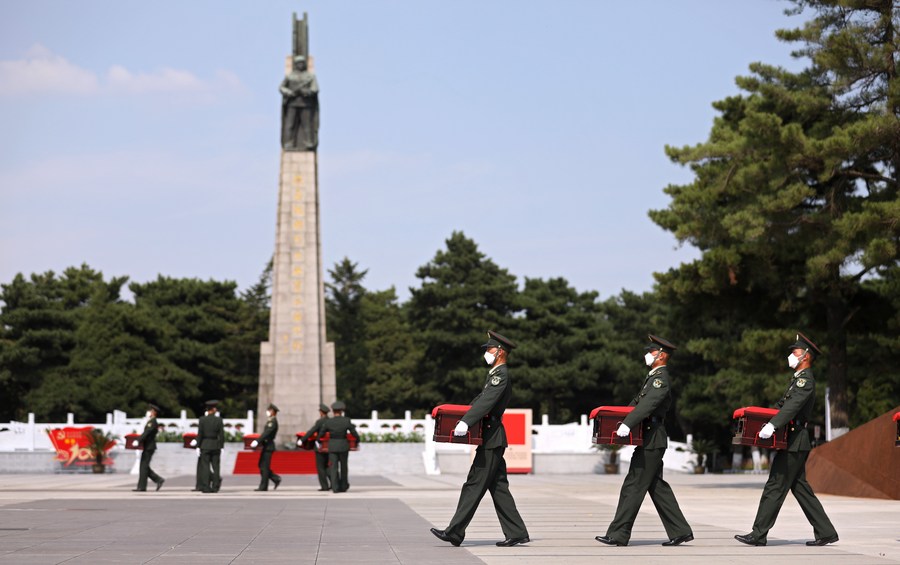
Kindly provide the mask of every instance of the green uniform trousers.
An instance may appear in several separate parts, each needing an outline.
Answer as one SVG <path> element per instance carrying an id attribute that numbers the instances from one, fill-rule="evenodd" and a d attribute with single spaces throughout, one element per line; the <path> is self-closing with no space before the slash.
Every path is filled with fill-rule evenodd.
<path id="1" fill-rule="evenodd" d="M 809 522 L 813 527 L 816 540 L 836 535 L 836 531 L 805 477 L 805 466 L 809 451 L 797 452 L 779 451 L 772 457 L 769 477 L 763 491 L 751 535 L 759 541 L 767 541 L 767 534 L 774 524 L 788 491 L 792 492 Z"/>
<path id="2" fill-rule="evenodd" d="M 627 544 L 630 539 L 633 525 L 645 497 L 648 492 L 670 540 L 693 533 L 681 511 L 671 487 L 663 478 L 663 455 L 667 449 L 646 449 L 638 446 L 633 453 L 629 469 L 622 486 L 615 516 L 608 528 L 606 535 L 613 540 Z"/>
<path id="3" fill-rule="evenodd" d="M 500 522 L 502 531 L 506 539 L 517 539 L 529 536 L 525 525 L 517 509 L 509 488 L 506 463 L 503 457 L 505 447 L 486 449 L 482 446 L 478 446 L 466 481 L 462 487 L 456 511 L 445 531 L 447 535 L 460 541 L 464 540 L 466 528 L 473 518 L 479 504 L 486 492 L 490 492 L 496 513 Z"/>
<path id="4" fill-rule="evenodd" d="M 201 491 L 206 492 L 217 492 L 221 486 L 220 463 L 220 454 L 221 450 L 217 449 L 213 450 L 205 450 L 201 450 L 199 479 Z"/>
<path id="5" fill-rule="evenodd" d="M 276 482 L 280 482 L 281 477 L 272 471 L 271 470 L 271 461 L 274 451 L 261 451 L 258 466 L 260 471 L 261 479 L 259 487 L 260 490 L 267 490 L 269 481 Z"/>
<path id="6" fill-rule="evenodd" d="M 148 481 L 148 478 L 155 483 L 159 483 L 162 478 L 150 468 L 150 462 L 155 451 L 156 450 L 143 450 L 141 454 L 139 472 L 139 479 L 137 487 L 140 490 L 146 490 Z"/>
<path id="7" fill-rule="evenodd" d="M 329 453 L 321 453 L 317 451 L 315 454 L 316 469 L 321 490 L 328 490 L 331 488 L 329 478 L 328 466 L 329 460 Z"/>
<path id="8" fill-rule="evenodd" d="M 333 492 L 337 493 L 346 491 L 349 488 L 347 464 L 348 460 L 348 452 L 329 452 L 329 476 Z"/>

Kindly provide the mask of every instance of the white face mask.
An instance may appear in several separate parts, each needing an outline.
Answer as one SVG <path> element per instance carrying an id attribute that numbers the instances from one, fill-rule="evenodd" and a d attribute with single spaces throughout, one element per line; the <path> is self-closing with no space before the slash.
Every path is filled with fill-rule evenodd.
<path id="1" fill-rule="evenodd" d="M 267 417 L 270 418 L 274 415 L 272 411 L 267 411 Z"/>
<path id="2" fill-rule="evenodd" d="M 147 411 L 145 415 L 145 417 L 149 419 L 152 418 L 152 413 L 149 411 Z"/>
<path id="3" fill-rule="evenodd" d="M 486 351 L 484 354 L 484 359 L 486 363 L 490 366 L 493 365 L 496 359 L 495 355 L 491 353 Z"/>
<path id="4" fill-rule="evenodd" d="M 645 363 L 648 367 L 652 365 L 656 359 L 657 356 L 650 352 L 647 352 L 644 357 Z"/>
<path id="5" fill-rule="evenodd" d="M 788 364 L 791 369 L 794 369 L 799 365 L 801 358 L 796 356 L 793 353 L 788 356 Z"/>

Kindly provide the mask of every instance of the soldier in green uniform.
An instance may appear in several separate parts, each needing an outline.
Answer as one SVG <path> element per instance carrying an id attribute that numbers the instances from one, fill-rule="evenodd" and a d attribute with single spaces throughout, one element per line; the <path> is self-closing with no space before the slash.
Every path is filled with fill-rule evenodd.
<path id="1" fill-rule="evenodd" d="M 815 383 L 811 365 L 816 356 L 822 354 L 817 346 L 802 333 L 798 333 L 794 343 L 789 346 L 791 353 L 788 358 L 788 366 L 795 371 L 790 386 L 776 405 L 779 411 L 757 434 L 763 439 L 769 439 L 776 429 L 789 426 L 787 449 L 776 452 L 770 464 L 770 473 L 762 494 L 752 531 L 744 535 L 736 535 L 735 539 L 748 545 L 765 546 L 767 542 L 767 534 L 774 524 L 788 491 L 792 492 L 809 522 L 813 527 L 815 539 L 805 543 L 810 546 L 819 546 L 837 542 L 839 538 L 834 527 L 805 477 L 805 466 L 811 447 L 807 426 L 809 419 L 812 415 L 815 401 Z"/>
<path id="2" fill-rule="evenodd" d="M 348 433 L 359 442 L 359 435 L 355 426 L 347 416 L 343 413 L 347 406 L 341 401 L 335 401 L 332 405 L 333 417 L 327 418 L 317 429 L 321 438 L 325 433 L 329 433 L 328 451 L 329 479 L 334 493 L 346 492 L 349 488 L 348 473 L 348 464 L 349 442 L 346 437 Z"/>
<path id="3" fill-rule="evenodd" d="M 480 394 L 472 401 L 470 409 L 464 414 L 453 433 L 458 436 L 465 436 L 470 426 L 488 417 L 482 424 L 483 444 L 478 446 L 466 481 L 462 487 L 456 511 L 445 530 L 431 528 L 431 532 L 441 540 L 458 547 L 465 538 L 466 529 L 472 519 L 479 504 L 486 492 L 490 491 L 494 505 L 505 539 L 495 545 L 506 547 L 530 542 L 528 531 L 517 509 L 509 488 L 506 463 L 503 455 L 508 444 L 502 418 L 511 397 L 511 383 L 506 362 L 510 351 L 517 346 L 514 342 L 493 331 L 488 331 L 488 341 L 482 345 L 485 361 L 490 367 L 484 386 Z"/>
<path id="4" fill-rule="evenodd" d="M 137 486 L 138 487 L 132 490 L 140 492 L 146 491 L 147 487 L 148 478 L 156 484 L 157 492 L 163 485 L 165 479 L 155 473 L 150 467 L 151 460 L 157 448 L 156 441 L 158 430 L 157 416 L 160 408 L 150 403 L 146 415 L 148 420 L 141 435 L 137 440 L 133 440 L 135 447 L 142 443 L 143 447 L 141 455 L 139 480 Z"/>
<path id="5" fill-rule="evenodd" d="M 224 426 L 222 420 L 218 415 L 217 405 L 219 401 L 211 400 L 206 403 L 208 409 L 207 414 L 199 419 L 197 440 L 201 451 L 200 478 L 201 492 L 207 493 L 218 492 L 221 486 L 220 463 L 221 451 L 224 447 Z"/>
<path id="6" fill-rule="evenodd" d="M 261 480 L 260 484 L 256 491 L 264 491 L 268 490 L 268 484 L 270 479 L 274 484 L 274 488 L 276 491 L 282 480 L 280 476 L 273 472 L 270 468 L 272 456 L 276 449 L 275 445 L 278 429 L 277 415 L 278 409 L 275 405 L 270 403 L 267 409 L 267 422 L 263 430 L 258 439 L 251 442 L 251 447 L 255 448 L 261 445 L 261 452 L 258 466 L 260 470 Z"/>
<path id="7" fill-rule="evenodd" d="M 681 511 L 671 487 L 663 478 L 663 459 L 668 443 L 664 420 L 671 402 L 670 378 L 666 367 L 667 361 L 677 347 L 664 339 L 649 334 L 650 344 L 646 347 L 645 362 L 651 369 L 639 393 L 630 403 L 635 408 L 625 418 L 616 431 L 617 436 L 626 437 L 637 426 L 644 426 L 643 445 L 635 448 L 628 472 L 622 486 L 615 516 L 609 525 L 605 536 L 595 536 L 596 541 L 609 545 L 624 546 L 629 543 L 633 525 L 646 494 L 649 494 L 670 539 L 661 545 L 674 546 L 694 540 L 692 530 Z"/>
<path id="8" fill-rule="evenodd" d="M 201 473 L 202 463 L 202 454 L 199 446 L 199 442 L 197 438 L 194 438 L 190 443 L 191 447 L 196 448 L 197 455 L 196 476 L 196 481 L 195 488 L 191 490 L 193 492 L 204 491 L 203 487 L 201 483 L 201 479 L 204 475 Z M 209 409 L 204 408 L 203 416 L 209 414 Z"/>
<path id="9" fill-rule="evenodd" d="M 320 486 L 319 491 L 326 491 L 331 490 L 328 474 L 328 468 L 329 454 L 326 452 L 321 452 L 317 448 L 315 452 L 316 469 Z M 320 417 L 306 433 L 304 437 L 309 438 L 319 429 L 328 417 L 330 408 L 324 403 L 319 406 Z"/>

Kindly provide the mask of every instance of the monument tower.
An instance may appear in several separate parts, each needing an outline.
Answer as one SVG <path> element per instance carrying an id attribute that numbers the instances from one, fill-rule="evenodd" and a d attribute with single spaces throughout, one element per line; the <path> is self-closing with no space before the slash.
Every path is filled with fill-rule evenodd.
<path id="1" fill-rule="evenodd" d="M 261 343 L 258 406 L 258 429 L 262 429 L 268 404 L 273 402 L 280 410 L 278 443 L 293 443 L 295 433 L 309 428 L 318 417 L 318 404 L 334 402 L 336 393 L 334 345 L 325 341 L 324 285 L 321 258 L 317 162 L 318 128 L 318 86 L 309 54 L 308 18 L 305 12 L 302 21 L 293 15 L 293 50 L 287 61 L 286 75 L 281 85 L 282 103 L 281 154 L 269 341 Z"/>

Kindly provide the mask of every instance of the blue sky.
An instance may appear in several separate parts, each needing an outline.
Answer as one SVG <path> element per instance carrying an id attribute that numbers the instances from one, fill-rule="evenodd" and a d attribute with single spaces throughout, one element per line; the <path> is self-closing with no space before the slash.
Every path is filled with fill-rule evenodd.
<path id="1" fill-rule="evenodd" d="M 637 4 L 602 1 L 527 2 L 316 1 L 302 2 L 51 2 L 39 1 L 0 3 L 0 282 L 9 282 L 16 273 L 56 271 L 85 262 L 109 276 L 128 275 L 140 283 L 162 275 L 236 281 L 242 289 L 255 282 L 274 249 L 281 100 L 277 90 L 291 46 L 291 12 L 309 12 L 312 55 L 321 90 L 320 183 L 324 268 L 347 256 L 369 271 L 365 284 L 373 290 L 396 286 L 402 299 L 417 282 L 415 270 L 430 260 L 454 230 L 464 230 L 491 259 L 520 278 L 564 277 L 580 291 L 598 290 L 604 298 L 626 289 L 641 292 L 652 289 L 653 275 L 698 255 L 649 221 L 646 210 L 666 207 L 665 185 L 690 182 L 690 172 L 668 162 L 663 148 L 704 142 L 715 115 L 710 103 L 739 92 L 733 82 L 754 60 L 798 68 L 774 30 L 802 25 L 802 18 L 783 15 L 788 2 L 773 0 L 656 0 Z"/>

